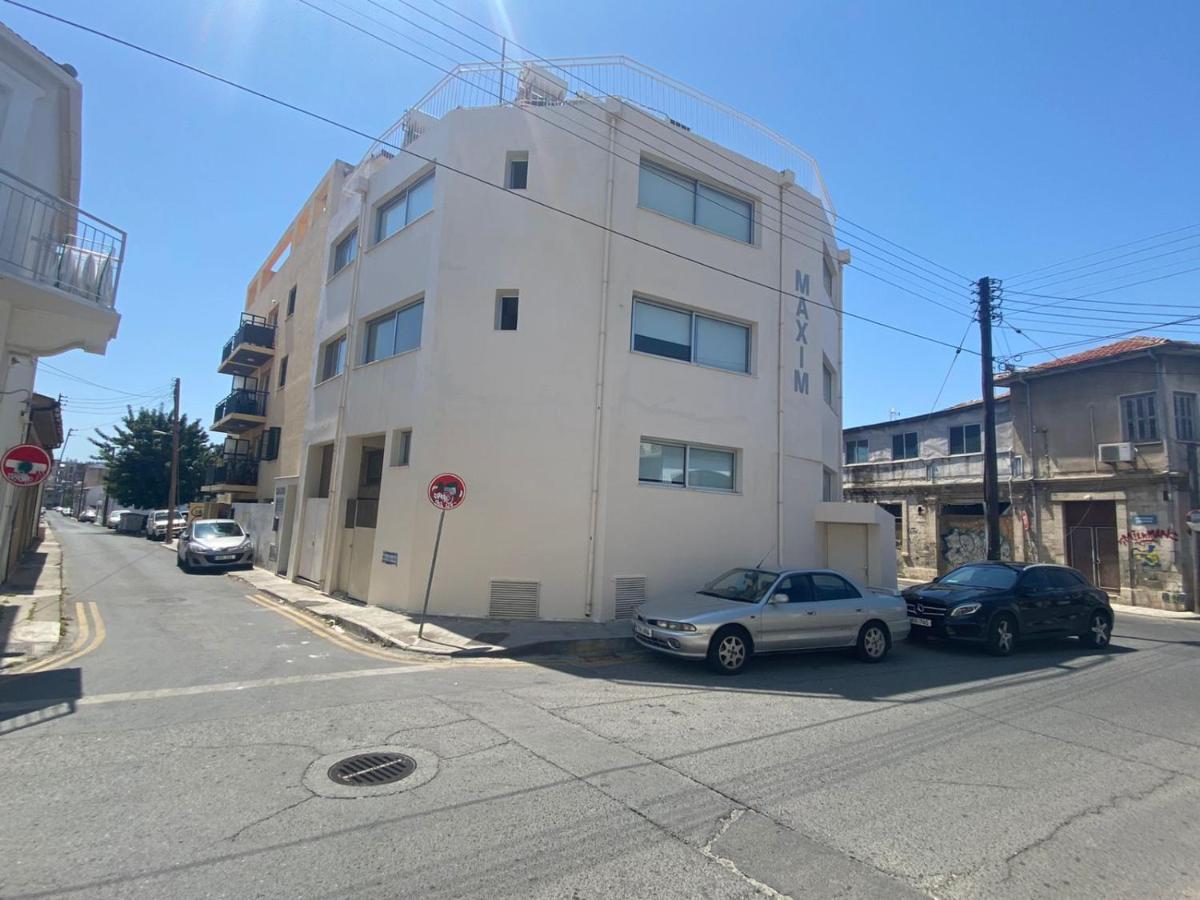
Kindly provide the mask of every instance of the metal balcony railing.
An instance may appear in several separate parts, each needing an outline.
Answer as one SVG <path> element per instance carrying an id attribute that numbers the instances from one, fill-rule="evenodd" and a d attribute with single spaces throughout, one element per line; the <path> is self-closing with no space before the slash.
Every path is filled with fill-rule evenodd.
<path id="1" fill-rule="evenodd" d="M 982 452 L 948 457 L 925 457 L 900 460 L 884 460 L 859 464 L 850 464 L 843 467 L 844 486 L 865 486 L 883 484 L 949 482 L 978 482 L 983 478 L 984 460 Z M 1018 478 L 1021 473 L 1013 471 L 1013 454 L 1009 451 L 999 451 L 997 455 L 998 477 L 1006 479 L 1011 475 Z"/>
<path id="2" fill-rule="evenodd" d="M 259 460 L 255 457 L 247 454 L 232 453 L 219 455 L 214 462 L 206 467 L 205 484 L 211 485 L 226 484 L 252 486 L 257 485 Z"/>
<path id="3" fill-rule="evenodd" d="M 266 417 L 267 392 L 248 389 L 235 389 L 224 399 L 216 405 L 214 412 L 213 423 L 219 422 L 227 416 L 236 414 L 262 417 Z"/>
<path id="4" fill-rule="evenodd" d="M 222 353 L 222 362 L 229 358 L 236 347 L 242 344 L 251 344 L 259 347 L 274 348 L 276 331 L 276 326 L 267 322 L 263 317 L 243 312 L 240 324 L 236 332 L 225 344 Z"/>
<path id="5" fill-rule="evenodd" d="M 0 268 L 30 280 L 68 292 L 110 309 L 115 305 L 126 240 L 126 232 L 0 168 Z"/>

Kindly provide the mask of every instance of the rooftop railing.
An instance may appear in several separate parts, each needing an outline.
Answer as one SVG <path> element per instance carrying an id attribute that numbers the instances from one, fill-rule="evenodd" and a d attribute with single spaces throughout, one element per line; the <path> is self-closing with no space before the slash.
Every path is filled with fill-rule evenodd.
<path id="1" fill-rule="evenodd" d="M 115 305 L 126 240 L 125 232 L 5 170 L 0 169 L 0 268 L 30 280 L 68 292 L 108 308 Z"/>

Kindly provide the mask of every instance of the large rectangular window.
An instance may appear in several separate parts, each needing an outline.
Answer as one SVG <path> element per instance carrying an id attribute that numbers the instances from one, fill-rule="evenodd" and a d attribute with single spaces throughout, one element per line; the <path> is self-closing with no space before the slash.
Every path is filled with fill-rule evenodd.
<path id="1" fill-rule="evenodd" d="M 919 455 L 917 432 L 896 433 L 892 437 L 892 459 L 897 460 L 915 458 Z"/>
<path id="2" fill-rule="evenodd" d="M 634 298 L 632 348 L 637 351 L 737 372 L 749 373 L 750 327 L 652 303 Z"/>
<path id="3" fill-rule="evenodd" d="M 868 442 L 865 438 L 845 441 L 845 460 L 846 464 L 864 463 L 869 461 Z"/>
<path id="4" fill-rule="evenodd" d="M 1174 406 L 1176 439 L 1186 441 L 1196 440 L 1195 416 L 1196 402 L 1196 394 L 1192 393 L 1176 392 L 1174 396 Z"/>
<path id="5" fill-rule="evenodd" d="M 1126 441 L 1135 442 L 1144 442 L 1155 441 L 1159 439 L 1156 411 L 1156 395 L 1152 393 L 1133 395 L 1121 398 L 1123 417 L 1123 431 Z"/>
<path id="6" fill-rule="evenodd" d="M 367 322 L 363 360 L 366 363 L 396 355 L 420 347 L 423 310 L 423 300 Z"/>
<path id="7" fill-rule="evenodd" d="M 981 427 L 978 423 L 951 427 L 949 434 L 949 453 L 953 455 L 982 452 L 981 432 Z"/>
<path id="8" fill-rule="evenodd" d="M 392 235 L 432 209 L 434 181 L 434 175 L 431 173 L 382 205 L 377 212 L 375 241 L 379 242 Z"/>
<path id="9" fill-rule="evenodd" d="M 639 205 L 745 243 L 753 243 L 753 203 L 732 194 L 644 160 L 640 163 L 639 182 Z"/>
<path id="10" fill-rule="evenodd" d="M 338 242 L 334 249 L 331 274 L 337 273 L 354 261 L 357 253 L 357 229 L 354 229 Z"/>
<path id="11" fill-rule="evenodd" d="M 640 444 L 639 467 L 639 482 L 732 492 L 736 490 L 736 451 L 730 450 L 655 441 L 643 440 Z"/>
<path id="12" fill-rule="evenodd" d="M 338 375 L 343 371 L 345 363 L 346 337 L 342 335 L 334 339 L 325 345 L 322 352 L 321 376 L 320 381 L 325 381 Z"/>

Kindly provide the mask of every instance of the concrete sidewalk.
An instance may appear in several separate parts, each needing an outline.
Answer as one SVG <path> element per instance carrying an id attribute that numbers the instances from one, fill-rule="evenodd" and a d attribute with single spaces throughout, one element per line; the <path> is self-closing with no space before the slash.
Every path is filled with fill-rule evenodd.
<path id="1" fill-rule="evenodd" d="M 0 586 L 0 670 L 30 662 L 53 651 L 62 636 L 62 550 L 52 531 L 47 527 L 46 536 L 35 548 L 25 554 L 6 582 Z"/>
<path id="2" fill-rule="evenodd" d="M 230 576 L 267 595 L 334 623 L 357 636 L 409 651 L 433 655 L 457 657 L 476 656 L 512 657 L 546 655 L 600 656 L 637 648 L 630 623 L 626 621 L 604 623 L 532 621 L 429 616 L 422 639 L 417 639 L 418 623 L 410 614 L 338 600 L 308 586 L 292 582 L 256 567 L 252 570 L 231 572 Z"/>

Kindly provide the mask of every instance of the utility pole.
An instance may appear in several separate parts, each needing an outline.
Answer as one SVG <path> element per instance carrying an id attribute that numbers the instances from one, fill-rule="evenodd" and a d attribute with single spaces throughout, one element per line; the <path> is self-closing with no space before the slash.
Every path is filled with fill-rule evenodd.
<path id="1" fill-rule="evenodd" d="M 179 435 L 180 378 L 175 378 L 173 391 L 174 403 L 172 417 L 172 441 L 170 477 L 166 532 L 165 541 L 171 539 L 176 516 L 179 455 Z"/>
<path id="2" fill-rule="evenodd" d="M 985 277 L 978 280 L 978 318 L 980 330 L 980 348 L 984 418 L 983 431 L 984 477 L 983 483 L 987 555 L 987 560 L 1000 560 L 1000 542 L 999 491 L 996 442 L 996 430 L 992 338 L 993 312 L 992 279 Z"/>

